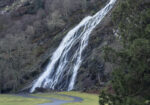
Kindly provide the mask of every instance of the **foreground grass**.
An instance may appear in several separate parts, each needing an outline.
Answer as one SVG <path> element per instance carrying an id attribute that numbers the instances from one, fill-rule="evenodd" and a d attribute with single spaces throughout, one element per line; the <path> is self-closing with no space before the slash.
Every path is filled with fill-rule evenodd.
<path id="1" fill-rule="evenodd" d="M 41 97 L 53 98 L 57 99 L 62 100 L 72 101 L 74 99 L 66 96 L 62 96 L 58 94 L 60 93 L 56 94 L 58 93 L 39 93 L 37 94 L 32 94 L 32 96 Z"/>
<path id="2" fill-rule="evenodd" d="M 65 96 L 61 96 L 62 94 L 65 95 L 74 96 L 82 98 L 84 100 L 81 102 L 71 103 L 67 103 L 63 105 L 99 105 L 98 102 L 99 100 L 98 95 L 85 93 L 75 92 L 59 92 L 57 93 L 46 93 L 32 94 L 32 96 L 41 97 L 55 98 L 56 99 L 65 100 L 72 101 L 73 99 L 69 97 Z M 51 100 L 43 99 L 27 98 L 19 96 L 7 95 L 0 95 L 0 105 L 36 105 L 44 103 L 49 103 L 50 101 Z"/>
<path id="3" fill-rule="evenodd" d="M 26 98 L 19 96 L 5 95 L 0 95 L 0 105 L 36 105 L 44 103 L 49 103 L 50 101 L 51 100 L 41 99 L 27 98 Z"/>
<path id="4" fill-rule="evenodd" d="M 69 103 L 63 105 L 99 105 L 98 101 L 99 103 L 99 96 L 95 94 L 82 93 L 78 92 L 61 92 L 60 94 L 68 95 L 73 96 L 79 97 L 83 99 L 83 101 L 81 102 L 73 103 Z"/>

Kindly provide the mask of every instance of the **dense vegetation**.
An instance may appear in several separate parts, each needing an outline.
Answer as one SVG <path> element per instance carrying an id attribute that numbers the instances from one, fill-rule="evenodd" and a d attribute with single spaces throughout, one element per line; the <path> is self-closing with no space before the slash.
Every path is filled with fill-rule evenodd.
<path id="1" fill-rule="evenodd" d="M 109 92 L 108 92 L 106 88 L 100 95 L 100 105 L 105 105 L 106 103 L 110 105 L 149 105 L 150 103 L 150 50 L 150 1 L 148 0 L 120 0 L 118 5 L 115 10 L 113 14 L 113 22 L 119 35 L 118 40 L 120 40 L 122 44 L 122 48 L 118 51 L 109 47 L 108 46 L 104 48 L 105 53 L 105 57 L 104 57 L 106 61 L 112 62 L 117 65 L 113 70 L 112 79 L 111 83 L 113 91 Z"/>

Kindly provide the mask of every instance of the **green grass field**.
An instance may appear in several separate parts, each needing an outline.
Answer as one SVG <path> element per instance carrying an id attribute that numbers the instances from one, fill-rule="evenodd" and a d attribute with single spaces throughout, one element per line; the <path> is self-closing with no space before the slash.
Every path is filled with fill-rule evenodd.
<path id="1" fill-rule="evenodd" d="M 20 96 L 6 95 L 0 95 L 0 105 L 37 105 L 43 103 L 49 103 L 50 101 L 51 100 L 41 99 L 27 98 L 22 97 Z"/>
<path id="2" fill-rule="evenodd" d="M 32 96 L 41 97 L 46 97 L 58 99 L 63 100 L 69 100 L 69 101 L 73 100 L 72 98 L 65 96 L 61 96 L 58 94 L 61 94 L 73 96 L 79 97 L 83 99 L 83 101 L 81 102 L 71 103 L 63 104 L 66 105 L 99 105 L 98 102 L 99 100 L 98 95 L 94 94 L 83 93 L 79 92 L 60 92 L 56 93 L 43 93 L 35 94 L 31 94 Z M 39 99 L 29 98 L 25 98 L 20 96 L 6 95 L 0 95 L 0 105 L 37 105 L 43 103 L 49 103 L 50 101 L 51 100 L 43 99 Z"/>

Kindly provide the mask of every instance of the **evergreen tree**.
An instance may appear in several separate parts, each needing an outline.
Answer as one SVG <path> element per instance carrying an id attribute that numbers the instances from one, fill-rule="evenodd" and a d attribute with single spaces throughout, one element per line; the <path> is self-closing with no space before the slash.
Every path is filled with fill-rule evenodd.
<path id="1" fill-rule="evenodd" d="M 114 49 L 107 47 L 104 49 L 105 53 L 105 60 L 112 62 L 118 65 L 113 71 L 112 76 L 112 82 L 111 82 L 113 89 L 116 93 L 112 94 L 106 92 L 102 92 L 100 95 L 100 105 L 106 105 L 104 104 L 113 105 L 146 105 L 150 104 L 150 51 L 150 7 L 149 3 L 142 0 L 122 0 L 124 1 L 120 1 L 118 6 L 113 14 L 114 26 L 115 24 L 118 30 L 119 28 L 119 33 L 121 36 L 121 40 L 123 48 L 119 51 L 115 51 Z"/>

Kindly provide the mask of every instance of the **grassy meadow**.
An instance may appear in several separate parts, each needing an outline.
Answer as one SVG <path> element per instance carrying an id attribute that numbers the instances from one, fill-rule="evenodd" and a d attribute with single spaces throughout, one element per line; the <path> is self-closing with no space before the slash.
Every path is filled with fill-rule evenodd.
<path id="1" fill-rule="evenodd" d="M 72 101 L 73 99 L 69 97 L 65 96 L 61 96 L 62 94 L 65 95 L 74 96 L 82 98 L 84 100 L 81 102 L 71 103 L 67 103 L 63 105 L 99 105 L 98 102 L 99 100 L 98 95 L 94 94 L 83 93 L 79 92 L 59 92 L 57 93 L 46 93 L 30 94 L 33 96 L 40 97 L 53 98 L 57 99 L 64 100 Z M 19 96 L 10 95 L 4 94 L 5 95 L 0 95 L 0 105 L 36 105 L 44 103 L 50 103 L 51 101 L 52 100 L 44 99 L 28 98 L 23 97 Z"/>
<path id="2" fill-rule="evenodd" d="M 19 96 L 9 95 L 0 95 L 0 105 L 36 105 L 44 103 L 49 103 L 50 101 L 51 100 L 41 99 L 27 98 Z"/>

